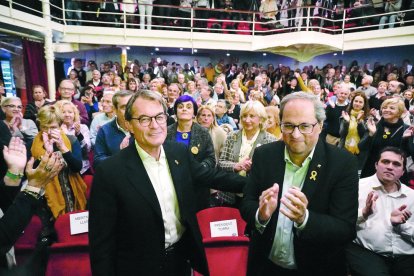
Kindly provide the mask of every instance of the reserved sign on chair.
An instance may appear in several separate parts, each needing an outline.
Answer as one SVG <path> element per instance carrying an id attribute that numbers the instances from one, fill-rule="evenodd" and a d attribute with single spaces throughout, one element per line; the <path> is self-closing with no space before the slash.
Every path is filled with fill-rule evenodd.
<path id="1" fill-rule="evenodd" d="M 88 224 L 89 212 L 87 211 L 79 213 L 71 214 L 70 215 L 70 231 L 71 235 L 75 235 L 77 234 L 84 233 L 88 232 Z"/>
<path id="2" fill-rule="evenodd" d="M 238 236 L 237 222 L 235 218 L 230 220 L 226 220 L 210 222 L 211 237 L 223 237 L 234 236 Z"/>

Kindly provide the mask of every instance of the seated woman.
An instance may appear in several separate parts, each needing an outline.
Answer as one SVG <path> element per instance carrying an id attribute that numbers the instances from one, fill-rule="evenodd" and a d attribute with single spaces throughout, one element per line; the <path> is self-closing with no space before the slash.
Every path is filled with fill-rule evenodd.
<path id="1" fill-rule="evenodd" d="M 401 117 L 405 109 L 404 102 L 399 98 L 391 98 L 384 101 L 381 106 L 381 118 L 376 124 L 373 117 L 370 117 L 367 122 L 367 126 L 368 132 L 361 140 L 359 144 L 359 149 L 368 152 L 367 158 L 362 168 L 361 178 L 371 176 L 376 172 L 375 165 L 377 154 L 380 150 L 388 146 L 394 146 L 402 149 L 408 153 L 409 151 L 407 141 L 408 143 L 408 137 L 404 137 L 405 130 L 409 128 L 409 125 L 405 125 Z"/>
<path id="2" fill-rule="evenodd" d="M 281 140 L 282 139 L 282 135 L 280 127 L 279 108 L 275 106 L 268 106 L 266 107 L 265 107 L 267 115 L 266 130 L 270 134 L 274 135 L 277 140 Z"/>
<path id="3" fill-rule="evenodd" d="M 182 95 L 174 102 L 174 111 L 178 120 L 168 127 L 167 136 L 167 140 L 175 141 L 184 144 L 192 154 L 197 161 L 206 167 L 214 168 L 216 165 L 213 143 L 211 138 L 207 130 L 193 121 L 193 119 L 196 115 L 198 110 L 197 104 L 191 96 L 187 95 Z M 198 203 L 198 207 L 200 210 L 208 207 L 209 197 L 209 189 L 202 187 L 203 188 L 196 187 L 196 192 Z"/>
<path id="4" fill-rule="evenodd" d="M 31 149 L 32 155 L 35 159 L 39 160 L 46 154 L 56 153 L 62 156 L 66 165 L 60 172 L 47 186 L 45 190 L 45 197 L 49 208 L 52 214 L 55 219 L 59 216 L 66 213 L 79 210 L 84 210 L 86 206 L 86 185 L 83 181 L 79 173 L 82 168 L 82 160 L 81 147 L 76 137 L 66 135 L 61 128 L 63 117 L 58 107 L 50 105 L 40 109 L 38 115 L 38 119 L 40 126 L 40 131 L 34 140 Z"/>
<path id="5" fill-rule="evenodd" d="M 235 131 L 228 134 L 226 140 L 225 145 L 221 153 L 218 164 L 218 167 L 226 171 L 239 173 L 240 175 L 245 176 L 248 174 L 251 168 L 252 158 L 255 148 L 261 145 L 276 141 L 276 138 L 265 130 L 266 127 L 267 115 L 265 108 L 259 101 L 248 101 L 241 109 L 240 121 L 243 129 Z M 222 204 L 237 207 L 241 201 L 241 197 L 230 193 L 219 192 L 218 197 L 222 200 Z"/>
<path id="6" fill-rule="evenodd" d="M 81 101 L 84 105 L 88 114 L 89 119 L 93 119 L 95 113 L 99 112 L 99 105 L 97 97 L 95 95 L 95 89 L 91 86 L 87 86 L 82 90 L 81 95 Z"/>
<path id="7" fill-rule="evenodd" d="M 70 135 L 76 137 L 79 142 L 81 146 L 82 154 L 82 168 L 80 172 L 81 175 L 86 174 L 91 166 L 89 161 L 88 154 L 91 149 L 91 142 L 89 130 L 87 126 L 80 123 L 80 117 L 79 112 L 77 108 L 74 104 L 70 102 L 65 100 L 60 100 L 56 104 L 63 116 L 63 123 L 61 128 L 66 135 Z"/>
<path id="8" fill-rule="evenodd" d="M 220 152 L 224 144 L 227 135 L 226 131 L 221 128 L 217 123 L 215 113 L 212 107 L 208 106 L 202 106 L 198 109 L 197 116 L 197 121 L 199 124 L 207 129 L 211 137 L 214 147 L 216 160 L 218 160 L 220 156 Z"/>
<path id="9" fill-rule="evenodd" d="M 37 114 L 39 109 L 44 106 L 53 103 L 47 99 L 45 98 L 47 97 L 46 92 L 43 86 L 39 85 L 34 85 L 32 88 L 32 93 L 33 101 L 27 104 L 24 115 L 23 116 L 24 119 L 29 119 L 35 122 L 36 122 L 37 118 Z"/>
<path id="10" fill-rule="evenodd" d="M 21 138 L 25 143 L 28 150 L 30 147 L 34 138 L 38 132 L 35 122 L 29 119 L 23 119 L 22 112 L 22 103 L 20 98 L 16 97 L 7 97 L 2 100 L 1 105 L 2 109 L 5 114 L 5 118 L 4 123 L 7 125 L 12 136 Z"/>
<path id="11" fill-rule="evenodd" d="M 366 124 L 366 120 L 369 116 L 369 112 L 368 99 L 363 91 L 356 91 L 353 98 L 348 106 L 347 110 L 342 112 L 342 116 L 340 118 L 340 141 L 338 146 L 345 149 L 351 153 L 358 156 L 359 164 L 359 168 L 361 168 L 365 154 L 362 154 L 359 148 L 359 144 L 361 140 L 364 136 L 367 131 Z"/>

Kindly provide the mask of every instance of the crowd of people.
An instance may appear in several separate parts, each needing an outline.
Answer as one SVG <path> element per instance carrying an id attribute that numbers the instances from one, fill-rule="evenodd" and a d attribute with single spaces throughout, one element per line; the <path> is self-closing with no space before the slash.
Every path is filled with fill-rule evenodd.
<path id="1" fill-rule="evenodd" d="M 251 249 L 256 255 L 249 260 L 249 275 L 265 275 L 290 272 L 314 272 L 318 275 L 345 275 L 345 245 L 357 238 L 347 252 L 351 257 L 347 267 L 357 276 L 361 269 L 357 256 L 371 257 L 366 251 L 385 258 L 384 266 L 389 265 L 387 258 L 413 257 L 414 224 L 411 219 L 413 193 L 409 187 L 413 176 L 405 157 L 414 155 L 414 129 L 412 125 L 414 82 L 413 69 L 408 59 L 399 65 L 376 63 L 372 66 L 354 61 L 348 66 L 327 64 L 321 68 L 309 66 L 294 70 L 285 65 L 227 64 L 222 61 L 202 66 L 197 60 L 182 66 L 174 62 L 152 60 L 145 65 L 136 61 L 122 68 L 119 62 L 106 61 L 99 66 L 91 59 L 85 69 L 81 60 L 75 58 L 66 78 L 59 83 L 56 103 L 49 100 L 44 87 L 33 85 L 31 102 L 24 107 L 20 98 L 1 96 L 1 142 L 4 147 L 1 162 L 2 187 L 8 203 L 0 208 L 4 211 L 13 210 L 15 205 L 34 206 L 16 226 L 9 225 L 8 231 L 17 231 L 3 243 L 9 249 L 33 212 L 40 217 L 46 230 L 42 232 L 51 244 L 54 240 L 53 223 L 61 214 L 90 208 L 91 269 L 97 274 L 127 274 L 133 271 L 143 275 L 153 270 L 164 272 L 172 267 L 158 267 L 164 261 L 156 254 L 165 246 L 168 262 L 175 261 L 184 248 L 194 252 L 196 268 L 205 271 L 205 264 L 200 253 L 200 238 L 195 226 L 195 212 L 209 207 L 224 206 L 238 208 L 250 227 Z M 380 239 L 366 239 L 372 233 L 368 223 L 372 220 L 384 224 L 374 236 L 391 235 L 399 241 L 397 249 Z M 87 196 L 83 175 L 94 175 L 90 202 Z M 359 208 L 363 213 L 358 213 L 358 176 L 364 184 L 364 193 L 359 195 Z M 173 271 L 187 273 L 187 262 L 181 262 Z M 404 264 L 408 274 L 400 274 L 402 267 L 395 268 L 399 275 L 413 275 L 413 266 Z M 387 196 L 396 200 L 396 204 L 381 206 Z M 120 237 L 129 237 L 132 229 L 140 233 L 132 241 Z M 134 199 L 135 189 L 142 190 L 142 200 Z M 140 268 L 133 266 L 137 259 L 145 260 Z M 143 184 L 139 187 L 130 179 L 142 179 Z M 146 231 L 139 229 L 144 220 L 149 225 Z M 157 199 L 160 205 L 156 212 L 151 209 Z M 191 240 L 196 246 L 191 250 L 187 246 Z M 327 261 L 326 266 L 322 266 L 318 256 Z M 25 172 L 26 158 L 32 158 Z M 283 249 L 296 247 L 286 255 Z M 151 216 L 161 216 L 164 220 L 157 221 Z M 149 196 L 147 187 L 154 186 Z M 6 189 L 13 186 L 13 195 Z M 11 202 L 20 188 L 21 193 Z M 159 186 L 166 181 L 168 187 Z M 283 229 L 296 229 L 285 233 Z M 157 245 L 151 242 L 155 236 Z M 407 196 L 411 201 L 400 199 Z"/>
<path id="2" fill-rule="evenodd" d="M 221 30 L 226 33 L 233 32 L 240 34 L 250 34 L 252 29 L 253 12 L 257 12 L 255 21 L 262 22 L 261 27 L 254 26 L 255 30 L 263 30 L 288 27 L 299 28 L 305 25 L 308 12 L 312 15 L 311 25 L 328 28 L 333 27 L 341 27 L 343 23 L 335 20 L 342 20 L 344 16 L 349 19 L 347 23 L 362 26 L 374 25 L 376 29 L 390 28 L 411 24 L 414 17 L 414 13 L 407 11 L 414 7 L 414 3 L 410 0 L 363 0 L 341 1 L 319 0 L 306 1 L 300 0 L 242 0 L 238 1 L 226 0 L 138 0 L 108 1 L 101 3 L 90 1 L 65 1 L 64 10 L 61 1 L 51 1 L 51 10 L 54 20 L 61 21 L 65 19 L 68 25 L 80 25 L 122 27 L 125 20 L 126 24 L 135 24 L 141 29 L 166 29 L 170 27 L 187 27 L 206 28 Z M 41 9 L 40 3 L 32 2 L 29 6 L 40 11 Z M 190 22 L 191 7 L 195 9 L 193 23 Z M 381 15 L 381 14 L 395 12 L 394 14 Z M 186 28 L 179 28 L 179 30 L 186 30 Z M 312 7 L 309 11 L 306 7 Z M 21 9 L 20 5 L 15 8 Z M 364 16 L 368 17 L 360 19 Z"/>

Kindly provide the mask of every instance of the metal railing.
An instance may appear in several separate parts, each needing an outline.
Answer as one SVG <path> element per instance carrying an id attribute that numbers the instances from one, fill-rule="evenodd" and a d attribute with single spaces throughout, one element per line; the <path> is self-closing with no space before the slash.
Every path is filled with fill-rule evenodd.
<path id="1" fill-rule="evenodd" d="M 42 17 L 41 2 L 45 1 L 49 2 L 51 13 L 51 20 L 65 25 L 107 27 L 129 29 L 140 29 L 200 32 L 246 35 L 268 35 L 298 31 L 314 31 L 332 34 L 343 34 L 349 32 L 363 31 L 379 29 L 380 26 L 386 28 L 391 26 L 396 27 L 404 25 L 414 25 L 414 9 L 387 13 L 365 15 L 364 11 L 369 10 L 371 6 L 363 6 L 340 10 L 333 10 L 322 7 L 312 6 L 290 8 L 277 11 L 280 15 L 278 20 L 263 21 L 261 12 L 255 11 L 246 11 L 219 9 L 211 9 L 192 7 L 183 7 L 160 5 L 142 5 L 146 8 L 159 9 L 169 9 L 176 16 L 160 16 L 153 13 L 142 15 L 138 13 L 138 4 L 116 3 L 118 10 L 107 11 L 113 2 L 86 0 L 69 1 L 59 0 L 51 2 L 46 0 L 28 1 L 25 5 L 9 0 L 2 0 L 0 4 L 7 3 L 10 9 L 9 17 L 13 17 L 13 10 L 15 9 L 33 14 Z M 388 20 L 382 22 L 381 18 L 392 18 L 396 19 L 394 24 Z M 295 18 L 286 18 L 284 14 L 296 13 Z M 82 6 L 94 7 L 94 10 L 84 10 Z M 131 6 L 132 4 L 135 13 L 127 12 Z M 201 14 L 210 14 L 207 18 L 198 16 Z M 73 9 L 73 5 L 78 5 L 80 9 Z M 316 8 L 319 11 L 317 15 L 313 15 Z M 140 21 L 142 17 L 145 21 L 142 25 Z M 69 3 L 72 7 L 67 9 Z M 151 24 L 147 23 L 150 18 Z M 104 4 L 107 8 L 103 9 Z"/>

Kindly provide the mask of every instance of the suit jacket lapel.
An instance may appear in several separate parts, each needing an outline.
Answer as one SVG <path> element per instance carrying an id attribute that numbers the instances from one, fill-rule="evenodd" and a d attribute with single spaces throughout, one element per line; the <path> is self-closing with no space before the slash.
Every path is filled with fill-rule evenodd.
<path id="1" fill-rule="evenodd" d="M 138 154 L 134 142 L 126 150 L 128 155 L 125 161 L 127 172 L 127 177 L 129 182 L 147 201 L 154 209 L 158 215 L 162 218 L 162 214 L 158 199 L 152 184 L 141 159 Z"/>
<path id="2" fill-rule="evenodd" d="M 314 153 L 313 157 L 310 163 L 308 171 L 303 186 L 302 191 L 306 196 L 308 200 L 309 204 L 311 204 L 311 199 L 316 189 L 322 182 L 326 177 L 326 173 L 325 168 L 327 168 L 325 154 L 325 150 L 324 145 L 322 141 L 318 141 Z"/>

